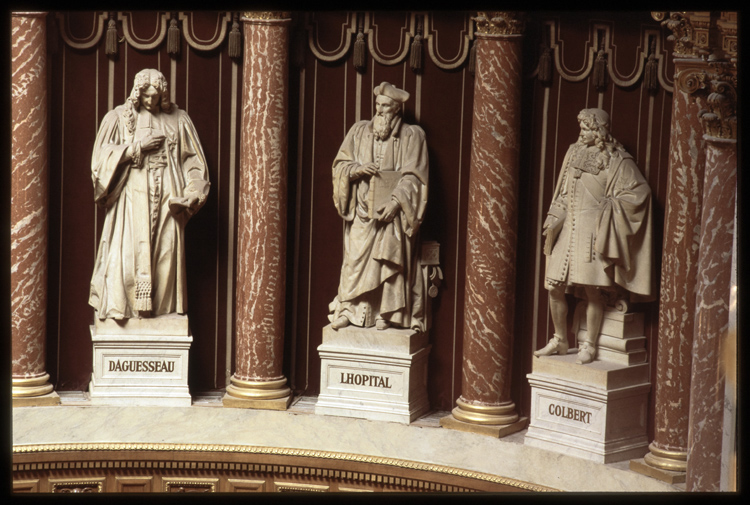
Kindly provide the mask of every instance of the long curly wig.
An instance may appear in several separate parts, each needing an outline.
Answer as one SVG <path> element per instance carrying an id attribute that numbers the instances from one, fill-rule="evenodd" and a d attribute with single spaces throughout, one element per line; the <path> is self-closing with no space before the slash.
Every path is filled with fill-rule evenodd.
<path id="1" fill-rule="evenodd" d="M 596 132 L 596 138 L 595 140 L 596 146 L 601 152 L 598 158 L 598 164 L 600 169 L 607 168 L 611 154 L 618 150 L 623 150 L 624 146 L 610 135 L 609 130 L 609 116 L 604 110 L 596 108 L 582 110 L 577 117 L 579 124 L 584 125 Z"/>
<path id="2" fill-rule="evenodd" d="M 152 85 L 161 95 L 160 105 L 161 110 L 168 113 L 172 108 L 172 104 L 169 98 L 168 85 L 167 81 L 163 74 L 155 69 L 144 69 L 137 73 L 134 79 L 134 84 L 129 97 L 127 99 L 125 105 L 124 117 L 128 131 L 132 135 L 135 130 L 135 118 L 134 111 L 137 112 L 140 107 L 140 96 Z"/>

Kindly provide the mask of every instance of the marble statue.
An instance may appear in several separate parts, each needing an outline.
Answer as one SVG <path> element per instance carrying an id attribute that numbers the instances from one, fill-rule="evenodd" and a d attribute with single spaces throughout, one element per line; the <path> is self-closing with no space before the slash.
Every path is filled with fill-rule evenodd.
<path id="1" fill-rule="evenodd" d="M 117 320 L 157 316 L 172 313 L 185 314 L 187 307 L 184 229 L 188 219 L 204 205 L 210 187 L 206 160 L 195 127 L 187 114 L 170 101 L 165 77 L 158 70 L 146 69 L 137 73 L 131 93 L 126 102 L 106 114 L 97 133 L 92 156 L 92 175 L 96 203 L 106 210 L 103 228 L 90 288 L 89 304 L 93 306 L 99 319 L 113 318 Z"/>
<path id="2" fill-rule="evenodd" d="M 329 305 L 331 326 L 335 331 L 350 324 L 384 330 L 390 326 L 425 331 L 426 327 L 423 269 L 420 263 L 418 233 L 427 202 L 428 190 L 428 153 L 424 131 L 418 126 L 402 122 L 402 105 L 409 97 L 409 93 L 384 81 L 374 89 L 376 114 L 372 119 L 358 122 L 349 130 L 333 163 L 333 200 L 338 213 L 345 220 L 344 255 L 337 297 Z"/>
<path id="3" fill-rule="evenodd" d="M 578 114 L 580 133 L 578 141 L 570 146 L 564 159 L 547 218 L 543 226 L 543 234 L 546 238 L 544 252 L 547 256 L 545 287 L 549 290 L 549 304 L 555 333 L 546 346 L 533 353 L 537 356 L 568 353 L 566 292 L 586 300 L 586 337 L 579 347 L 577 363 L 589 363 L 595 359 L 597 342 L 605 306 L 617 299 L 628 298 L 634 301 L 648 300 L 652 295 L 651 263 L 652 259 L 651 192 L 647 182 L 638 169 L 632 157 L 609 133 L 609 115 L 601 109 L 585 109 Z"/>

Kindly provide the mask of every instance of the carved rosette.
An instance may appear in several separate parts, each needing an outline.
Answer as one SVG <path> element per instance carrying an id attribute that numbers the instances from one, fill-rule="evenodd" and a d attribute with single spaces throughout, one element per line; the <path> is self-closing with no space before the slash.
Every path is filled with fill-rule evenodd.
<path id="1" fill-rule="evenodd" d="M 477 28 L 476 30 L 478 34 L 487 35 L 522 35 L 525 26 L 525 22 L 523 14 L 519 12 L 509 12 L 499 11 L 493 12 L 483 11 L 479 11 L 476 17 L 472 18 L 476 23 Z"/>

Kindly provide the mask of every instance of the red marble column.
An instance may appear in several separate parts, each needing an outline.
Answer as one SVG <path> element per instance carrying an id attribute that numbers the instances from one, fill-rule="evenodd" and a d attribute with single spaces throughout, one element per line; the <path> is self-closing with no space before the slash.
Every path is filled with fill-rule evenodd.
<path id="1" fill-rule="evenodd" d="M 285 296 L 287 184 L 287 142 L 289 17 L 280 13 L 253 12 L 244 14 L 244 55 L 242 101 L 242 115 L 238 223 L 235 357 L 235 370 L 223 402 L 225 406 L 282 410 L 287 408 L 291 399 L 291 391 L 282 372 L 284 331 Z"/>
<path id="2" fill-rule="evenodd" d="M 690 491 L 715 492 L 720 490 L 723 421 L 724 409 L 724 378 L 720 372 L 721 341 L 725 337 L 729 324 L 729 306 L 732 248 L 734 229 L 735 201 L 737 188 L 737 140 L 707 137 L 706 162 L 704 184 L 695 311 L 692 371 L 690 386 L 690 407 L 686 489 Z"/>
<path id="3" fill-rule="evenodd" d="M 656 370 L 655 393 L 655 435 L 644 461 L 651 467 L 668 471 L 657 477 L 674 482 L 684 482 L 684 475 L 671 475 L 667 472 L 685 472 L 686 466 L 689 405 L 694 319 L 692 315 L 695 303 L 700 231 L 705 156 L 702 126 L 698 115 L 702 107 L 695 96 L 680 88 L 676 82 L 673 96 L 666 212 L 663 244 L 657 352 L 655 359 Z M 675 59 L 675 75 L 690 73 L 697 59 Z"/>
<path id="4" fill-rule="evenodd" d="M 53 390 L 46 368 L 47 250 L 48 244 L 48 156 L 46 34 L 46 13 L 13 13 L 11 32 L 12 87 L 11 208 L 11 289 L 12 349 L 12 393 L 14 406 L 27 405 L 47 405 L 59 403 L 59 397 Z"/>
<path id="5" fill-rule="evenodd" d="M 467 229 L 465 307 L 463 342 L 462 393 L 451 415 L 440 421 L 444 427 L 499 436 L 504 436 L 524 428 L 529 419 L 520 419 L 510 395 L 514 314 L 520 134 L 522 69 L 521 60 L 522 34 L 478 33 L 476 42 L 475 79 Z"/>

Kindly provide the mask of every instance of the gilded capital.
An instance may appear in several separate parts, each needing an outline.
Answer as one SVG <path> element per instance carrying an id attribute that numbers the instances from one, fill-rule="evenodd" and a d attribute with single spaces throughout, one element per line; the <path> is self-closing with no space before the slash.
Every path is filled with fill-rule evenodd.
<path id="1" fill-rule="evenodd" d="M 247 11 L 242 13 L 242 17 L 252 20 L 282 20 L 291 19 L 290 12 L 284 11 Z"/>
<path id="2" fill-rule="evenodd" d="M 660 23 L 672 32 L 667 39 L 675 42 L 674 52 L 676 56 L 699 56 L 709 53 L 709 30 L 711 23 L 710 12 L 670 12 L 668 18 Z"/>
<path id="3" fill-rule="evenodd" d="M 479 11 L 476 17 L 471 18 L 476 22 L 477 32 L 481 34 L 500 35 L 518 35 L 523 33 L 524 27 L 524 17 L 522 13 L 518 12 L 497 11 L 493 12 Z"/>
<path id="4" fill-rule="evenodd" d="M 737 139 L 737 119 L 736 115 L 737 95 L 737 78 L 735 65 L 729 62 L 708 62 L 707 66 L 686 68 L 675 77 L 675 86 L 685 93 L 692 94 L 700 91 L 704 92 L 706 108 L 700 112 L 700 120 L 703 126 L 705 134 L 710 137 L 726 139 Z"/>

